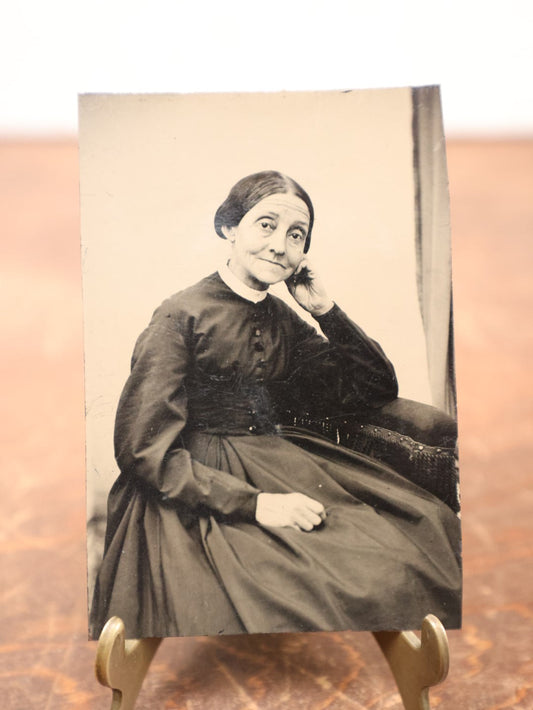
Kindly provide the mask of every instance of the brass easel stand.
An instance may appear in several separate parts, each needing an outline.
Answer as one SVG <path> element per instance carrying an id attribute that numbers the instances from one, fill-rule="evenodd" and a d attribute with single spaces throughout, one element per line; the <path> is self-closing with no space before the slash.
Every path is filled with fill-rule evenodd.
<path id="1" fill-rule="evenodd" d="M 430 710 L 428 694 L 429 688 L 443 681 L 447 676 L 449 665 L 449 655 L 447 635 L 440 621 L 434 615 L 428 615 L 423 621 L 420 640 L 412 631 L 396 632 L 374 632 L 374 636 L 390 666 L 400 693 L 405 710 Z M 124 641 L 124 623 L 117 617 L 112 617 L 105 626 L 98 642 L 96 658 L 96 675 L 101 684 L 111 688 L 113 692 L 111 710 L 133 710 L 137 697 L 150 664 L 162 640 L 158 638 Z"/>

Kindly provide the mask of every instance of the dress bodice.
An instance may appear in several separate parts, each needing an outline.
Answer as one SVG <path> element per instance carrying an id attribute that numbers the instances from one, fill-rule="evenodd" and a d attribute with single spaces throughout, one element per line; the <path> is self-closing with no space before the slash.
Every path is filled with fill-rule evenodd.
<path id="1" fill-rule="evenodd" d="M 326 340 L 281 300 L 270 295 L 255 304 L 230 289 L 216 273 L 165 301 L 155 313 L 150 325 L 140 339 L 134 355 L 134 368 L 142 367 L 146 346 L 161 348 L 160 329 L 164 327 L 170 341 L 168 359 L 172 358 L 176 389 L 168 394 L 180 400 L 187 396 L 187 427 L 255 433 L 273 433 L 279 423 L 289 418 L 288 412 L 299 414 L 315 411 L 321 416 L 338 411 L 344 399 L 353 406 L 371 397 L 379 399 L 379 391 L 385 384 L 388 399 L 395 395 L 394 372 L 377 344 L 372 341 L 335 306 L 332 311 L 317 320 L 330 339 Z"/>

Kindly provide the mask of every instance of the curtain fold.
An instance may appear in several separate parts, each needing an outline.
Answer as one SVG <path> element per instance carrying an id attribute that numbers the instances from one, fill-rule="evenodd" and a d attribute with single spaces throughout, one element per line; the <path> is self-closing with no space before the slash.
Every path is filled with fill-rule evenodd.
<path id="1" fill-rule="evenodd" d="M 434 405 L 451 415 L 456 417 L 456 398 L 454 366 L 450 228 L 449 197 L 445 147 L 439 86 L 412 88 L 414 164 L 415 185 L 417 281 L 419 302 L 425 334 L 430 386 Z"/>

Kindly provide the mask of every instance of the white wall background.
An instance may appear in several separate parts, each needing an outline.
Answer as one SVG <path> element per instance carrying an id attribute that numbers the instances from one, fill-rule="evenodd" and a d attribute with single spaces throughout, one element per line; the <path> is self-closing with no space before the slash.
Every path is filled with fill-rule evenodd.
<path id="1" fill-rule="evenodd" d="M 338 0 L 150 0 L 20 0 L 4 3 L 0 16 L 0 136 L 75 134 L 77 127 L 77 93 L 94 92 L 181 92 L 333 89 L 441 84 L 445 126 L 447 134 L 526 135 L 533 133 L 533 2 L 529 0 L 508 0 L 504 3 L 487 0 Z"/>

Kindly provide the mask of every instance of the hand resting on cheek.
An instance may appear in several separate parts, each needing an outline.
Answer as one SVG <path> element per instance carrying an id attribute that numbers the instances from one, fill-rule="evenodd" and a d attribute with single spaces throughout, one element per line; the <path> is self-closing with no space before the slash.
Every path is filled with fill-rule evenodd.
<path id="1" fill-rule="evenodd" d="M 299 305 L 314 316 L 319 316 L 323 315 L 333 307 L 333 302 L 329 297 L 322 281 L 317 273 L 310 264 L 307 258 L 303 258 L 293 275 L 286 280 L 286 286 L 293 297 Z"/>

